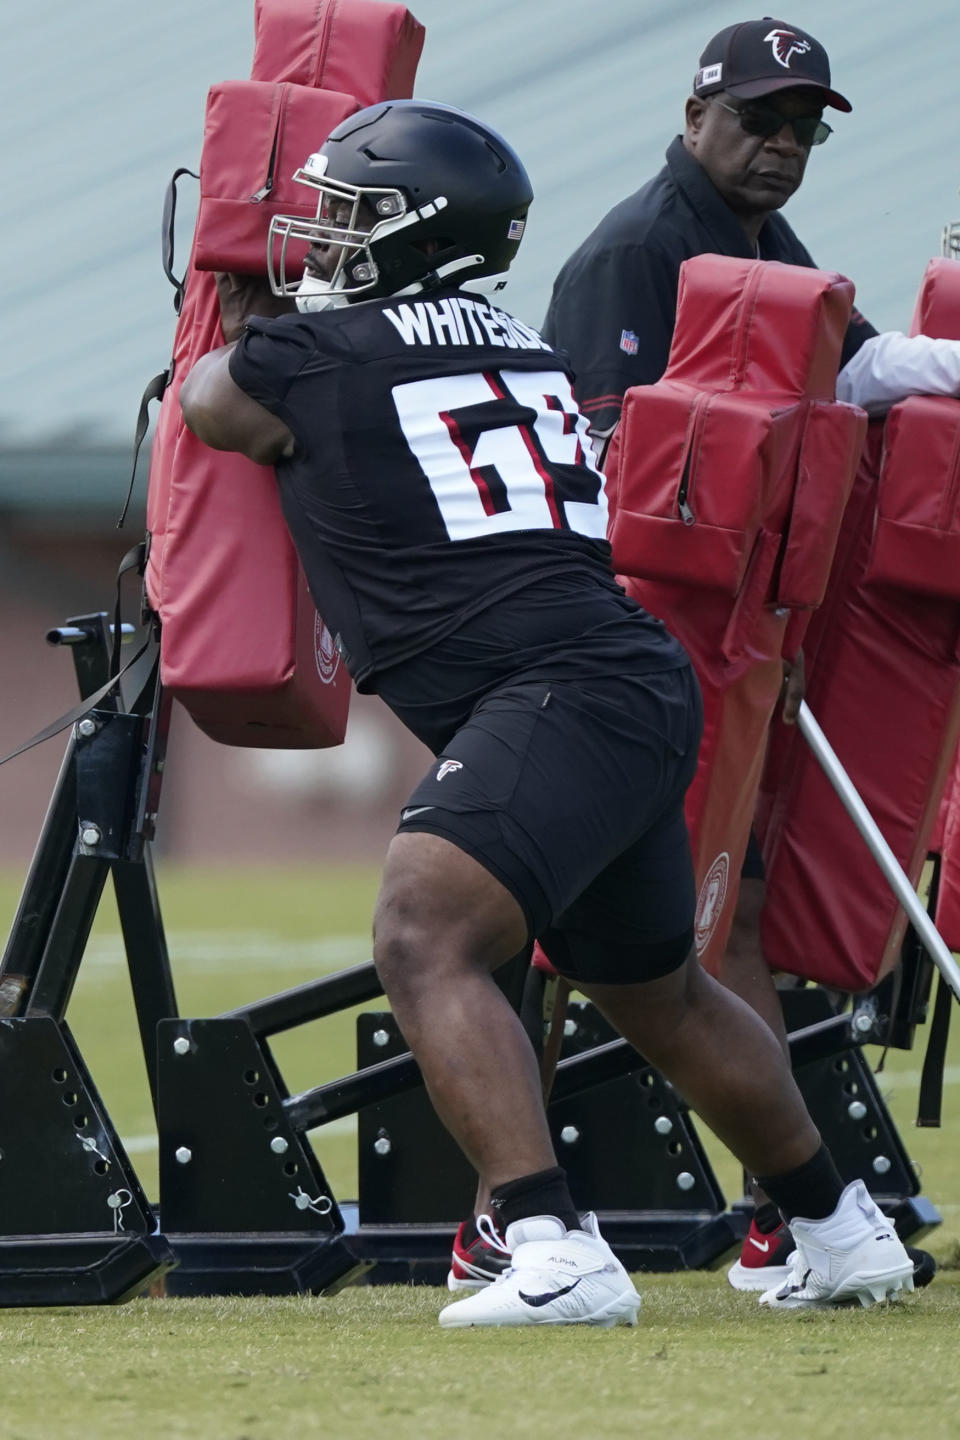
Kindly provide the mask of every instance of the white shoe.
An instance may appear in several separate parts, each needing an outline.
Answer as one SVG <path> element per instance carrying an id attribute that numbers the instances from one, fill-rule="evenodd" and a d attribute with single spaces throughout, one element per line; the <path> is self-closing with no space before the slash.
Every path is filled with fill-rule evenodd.
<path id="1" fill-rule="evenodd" d="M 847 1185 L 833 1214 L 822 1220 L 793 1219 L 789 1224 L 797 1249 L 791 1260 L 791 1272 L 785 1284 L 762 1293 L 758 1302 L 773 1308 L 790 1309 L 831 1306 L 856 1300 L 865 1308 L 888 1299 L 893 1300 L 914 1289 L 914 1264 L 890 1223 L 871 1197 L 862 1179 Z"/>
<path id="2" fill-rule="evenodd" d="M 556 1216 L 539 1216 L 515 1222 L 506 1230 L 505 1244 L 512 1253 L 511 1267 L 487 1288 L 443 1308 L 438 1321 L 443 1328 L 482 1326 L 523 1326 L 537 1324 L 585 1324 L 607 1328 L 622 1322 L 634 1325 L 641 1300 L 624 1269 L 600 1234 L 595 1216 L 591 1213 L 584 1217 L 581 1230 L 567 1230 Z"/>

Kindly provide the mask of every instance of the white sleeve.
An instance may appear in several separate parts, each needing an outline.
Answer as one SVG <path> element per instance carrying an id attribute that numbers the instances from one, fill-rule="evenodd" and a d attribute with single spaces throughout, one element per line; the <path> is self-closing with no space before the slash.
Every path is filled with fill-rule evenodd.
<path id="1" fill-rule="evenodd" d="M 960 396 L 960 341 L 933 338 L 921 335 L 910 337 L 891 331 L 868 339 L 838 374 L 836 395 L 838 400 L 860 406 L 871 416 L 883 415 L 898 401 L 912 394 Z"/>

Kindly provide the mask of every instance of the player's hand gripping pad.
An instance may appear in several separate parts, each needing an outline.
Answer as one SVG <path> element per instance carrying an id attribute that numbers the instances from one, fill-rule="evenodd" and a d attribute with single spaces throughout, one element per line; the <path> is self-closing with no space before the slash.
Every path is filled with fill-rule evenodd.
<path id="1" fill-rule="evenodd" d="M 893 407 L 883 428 L 883 447 L 868 446 L 845 520 L 827 596 L 809 630 L 807 696 L 810 707 L 903 869 L 916 885 L 928 850 L 960 727 L 960 584 L 960 400 L 916 396 Z M 762 929 L 765 953 L 771 966 L 835 988 L 856 992 L 871 988 L 897 963 L 907 919 L 807 746 L 792 738 L 788 765 L 781 762 L 763 842 L 767 867 L 767 898 Z M 933 328 L 944 311 L 960 329 L 960 264 L 940 261 L 926 273 L 918 308 Z"/>
<path id="2" fill-rule="evenodd" d="M 221 742 L 240 745 L 311 747 L 338 744 L 344 735 L 350 687 L 329 631 L 313 605 L 280 509 L 273 472 L 238 455 L 215 452 L 199 442 L 185 427 L 179 407 L 179 387 L 197 357 L 223 343 L 214 271 L 230 271 L 265 277 L 267 234 L 273 213 L 312 214 L 315 210 L 291 175 L 340 121 L 367 103 L 410 93 L 424 31 L 403 6 L 356 0 L 261 0 L 256 9 L 255 80 L 218 84 L 210 90 L 201 163 L 201 197 L 183 302 L 175 335 L 172 379 L 164 394 L 153 442 L 147 508 L 150 547 L 146 577 L 147 596 L 161 618 L 161 670 L 164 683 L 202 729 Z M 349 78 L 350 92 L 333 87 Z"/>
<path id="3" fill-rule="evenodd" d="M 667 371 L 658 384 L 629 390 L 607 469 L 611 487 L 613 561 L 630 593 L 667 624 L 691 655 L 704 694 L 705 728 L 698 773 L 688 794 L 687 813 L 700 892 L 696 946 L 705 966 L 715 972 L 725 948 L 760 777 L 768 727 L 781 689 L 783 648 L 789 618 L 820 604 L 834 546 L 866 428 L 862 411 L 832 402 L 842 341 L 852 305 L 853 286 L 837 274 L 771 263 L 701 255 L 682 266 L 676 327 Z"/>

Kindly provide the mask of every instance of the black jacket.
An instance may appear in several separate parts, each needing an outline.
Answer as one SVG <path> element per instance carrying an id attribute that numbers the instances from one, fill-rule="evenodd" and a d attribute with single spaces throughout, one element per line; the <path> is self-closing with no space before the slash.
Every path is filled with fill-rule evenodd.
<path id="1" fill-rule="evenodd" d="M 555 282 L 542 334 L 552 346 L 567 353 L 575 378 L 575 395 L 595 434 L 608 434 L 618 419 L 625 390 L 634 385 L 655 383 L 666 368 L 675 320 L 679 272 L 682 261 L 699 254 L 712 253 L 751 259 L 756 256 L 740 223 L 678 135 L 668 149 L 664 169 L 638 191 L 615 206 L 565 263 Z M 784 218 L 776 211 L 767 217 L 759 235 L 759 258 L 812 267 L 815 263 Z M 878 332 L 855 310 L 844 343 L 841 365 L 845 364 L 865 340 Z"/>

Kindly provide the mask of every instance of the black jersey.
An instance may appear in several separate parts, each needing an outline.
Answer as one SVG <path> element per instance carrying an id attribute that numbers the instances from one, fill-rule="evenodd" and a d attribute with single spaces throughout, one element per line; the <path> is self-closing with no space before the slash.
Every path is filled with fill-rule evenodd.
<path id="1" fill-rule="evenodd" d="M 294 455 L 276 466 L 284 512 L 318 608 L 334 633 L 348 669 L 361 689 L 380 689 L 374 676 L 430 649 L 480 615 L 552 575 L 583 586 L 586 596 L 616 591 L 606 537 L 607 509 L 602 477 L 592 462 L 564 361 L 530 328 L 475 297 L 453 292 L 433 297 L 377 301 L 328 312 L 251 320 L 229 363 L 234 382 L 287 423 L 296 440 Z M 683 663 L 683 652 L 655 622 L 647 622 L 657 665 Z"/>

